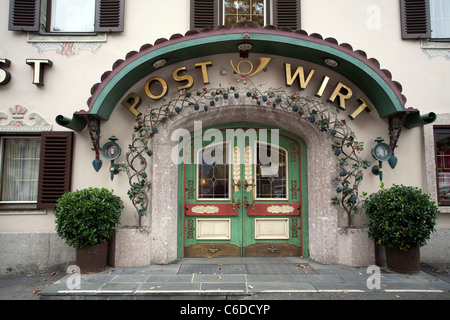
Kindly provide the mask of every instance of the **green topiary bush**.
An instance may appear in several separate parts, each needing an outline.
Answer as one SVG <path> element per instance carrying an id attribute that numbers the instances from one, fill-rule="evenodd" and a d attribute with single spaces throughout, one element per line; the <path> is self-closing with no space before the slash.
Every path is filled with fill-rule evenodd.
<path id="1" fill-rule="evenodd" d="M 425 245 L 431 234 L 434 230 L 437 215 L 440 211 L 428 194 L 423 194 L 420 188 L 400 185 L 393 185 L 393 187 L 386 189 L 382 187 L 378 192 L 372 194 L 363 201 L 363 207 L 370 220 L 369 225 L 369 237 L 375 239 L 376 242 L 388 248 L 396 248 L 405 251 L 411 248 L 418 248 Z"/>
<path id="2" fill-rule="evenodd" d="M 108 240 L 113 236 L 120 221 L 120 216 L 124 206 L 122 200 L 110 191 L 104 188 L 89 188 L 66 193 L 58 200 L 54 211 L 57 234 L 69 245 L 77 248 L 81 248 L 92 245 L 101 244 L 104 240 Z"/>

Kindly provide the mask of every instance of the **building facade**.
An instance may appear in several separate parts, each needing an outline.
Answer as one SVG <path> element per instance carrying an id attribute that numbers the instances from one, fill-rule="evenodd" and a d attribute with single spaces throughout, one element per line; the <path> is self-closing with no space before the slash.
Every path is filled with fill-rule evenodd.
<path id="1" fill-rule="evenodd" d="M 57 237 L 52 209 L 62 193 L 90 187 L 111 188 L 125 203 L 120 228 L 110 246 L 110 264 L 118 266 L 136 266 L 142 264 L 167 264 L 184 257 L 252 256 L 304 256 L 328 264 L 373 265 L 379 250 L 367 236 L 365 213 L 358 210 L 362 194 L 376 192 L 382 182 L 386 187 L 396 184 L 418 186 L 440 205 L 436 231 L 421 252 L 423 262 L 450 261 L 450 214 L 446 165 L 450 147 L 445 142 L 450 133 L 449 95 L 450 89 L 450 6 L 444 0 L 398 1 L 339 0 L 335 1 L 289 0 L 201 0 L 181 1 L 169 0 L 162 6 L 155 1 L 93 0 L 14 0 L 1 2 L 0 90 L 2 98 L 0 108 L 1 191 L 0 208 L 0 273 L 37 271 L 74 264 L 75 251 Z M 386 152 L 371 154 L 378 142 L 386 146 Z"/>

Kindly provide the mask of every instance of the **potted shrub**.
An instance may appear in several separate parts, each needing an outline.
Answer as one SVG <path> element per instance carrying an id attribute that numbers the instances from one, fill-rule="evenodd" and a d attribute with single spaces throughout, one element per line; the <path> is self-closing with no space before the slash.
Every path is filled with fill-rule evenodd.
<path id="1" fill-rule="evenodd" d="M 120 221 L 120 216 L 124 206 L 122 200 L 110 191 L 104 188 L 89 188 L 66 193 L 58 200 L 54 211 L 57 234 L 68 243 L 67 244 L 76 248 L 76 264 L 79 266 L 82 273 L 91 272 L 98 272 L 106 269 L 108 248 L 108 240 L 113 236 Z"/>
<path id="2" fill-rule="evenodd" d="M 386 189 L 382 186 L 378 192 L 372 194 L 363 201 L 363 207 L 369 219 L 369 237 L 373 238 L 377 243 L 385 247 L 386 251 L 386 261 L 388 269 L 396 272 L 410 274 L 418 273 L 420 270 L 420 247 L 425 245 L 431 234 L 434 230 L 437 214 L 439 210 L 428 194 L 424 194 L 419 188 L 415 187 L 399 185 L 393 185 L 390 189 Z"/>

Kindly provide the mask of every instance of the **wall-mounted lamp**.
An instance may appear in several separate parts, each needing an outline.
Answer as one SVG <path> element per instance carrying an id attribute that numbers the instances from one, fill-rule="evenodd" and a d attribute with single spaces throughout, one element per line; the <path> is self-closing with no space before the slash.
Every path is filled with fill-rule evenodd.
<path id="1" fill-rule="evenodd" d="M 381 182 L 383 178 L 383 175 L 382 162 L 387 161 L 391 158 L 392 154 L 392 150 L 390 146 L 387 144 L 382 142 L 385 140 L 380 137 L 374 140 L 376 141 L 374 142 L 378 142 L 372 150 L 372 155 L 377 161 L 378 159 L 379 164 L 372 167 L 372 173 L 379 176 Z"/>
<path id="2" fill-rule="evenodd" d="M 114 162 L 115 159 L 118 158 L 121 153 L 121 149 L 117 143 L 115 141 L 119 140 L 113 134 L 109 139 L 110 141 L 104 144 L 101 151 L 103 156 L 107 159 L 111 161 L 110 172 L 111 178 L 111 182 L 113 179 L 115 174 L 119 173 L 118 167 Z"/>

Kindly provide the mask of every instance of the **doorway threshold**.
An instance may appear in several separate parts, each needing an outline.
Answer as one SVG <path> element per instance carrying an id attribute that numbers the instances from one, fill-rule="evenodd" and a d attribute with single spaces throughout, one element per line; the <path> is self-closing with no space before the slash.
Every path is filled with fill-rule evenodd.
<path id="1" fill-rule="evenodd" d="M 303 273 L 304 270 L 311 270 L 310 266 L 306 259 L 294 257 L 223 257 L 219 258 L 184 258 L 179 261 L 180 267 L 177 274 L 237 274 L 260 275 L 293 275 Z"/>

